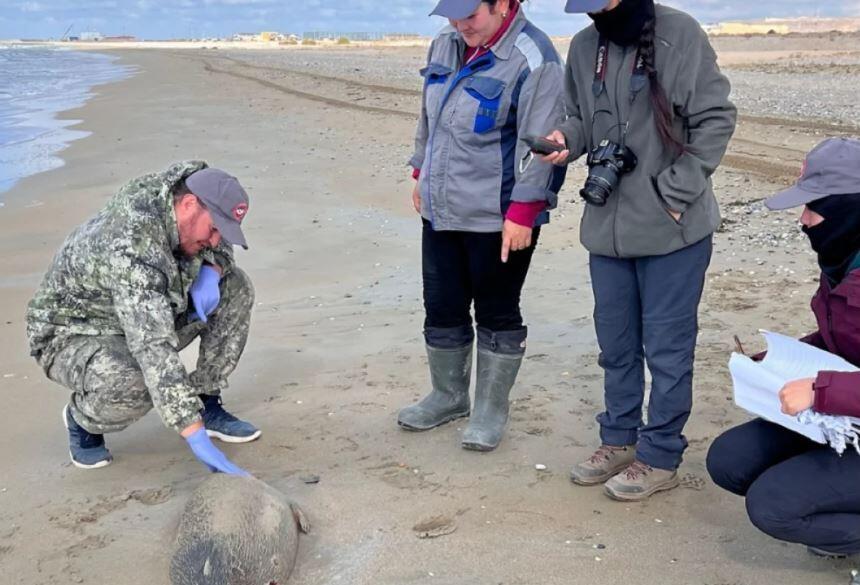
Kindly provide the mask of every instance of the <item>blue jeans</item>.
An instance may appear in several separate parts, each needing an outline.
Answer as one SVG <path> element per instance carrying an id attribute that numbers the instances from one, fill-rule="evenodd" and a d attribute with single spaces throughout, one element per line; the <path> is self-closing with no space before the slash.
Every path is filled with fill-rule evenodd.
<path id="1" fill-rule="evenodd" d="M 801 435 L 770 422 L 757 419 L 726 431 L 713 442 L 707 457 L 708 471 L 716 485 L 745 498 L 748 515 L 754 525 L 767 534 L 780 540 L 808 545 L 833 553 L 851 554 L 860 553 L 860 457 L 850 446 L 841 457 L 829 447 L 811 441 Z"/>
<path id="2" fill-rule="evenodd" d="M 594 321 L 600 352 L 599 363 L 604 370 L 605 411 L 597 415 L 602 443 L 614 446 L 636 445 L 637 459 L 653 467 L 674 471 L 680 464 L 687 442 L 682 432 L 691 411 L 694 351 L 698 332 L 697 312 L 712 251 L 711 236 L 670 254 L 626 259 L 594 255 L 590 255 L 590 271 L 595 302 Z M 644 365 L 646 360 L 652 377 L 647 423 L 643 423 L 642 408 L 645 394 Z"/>

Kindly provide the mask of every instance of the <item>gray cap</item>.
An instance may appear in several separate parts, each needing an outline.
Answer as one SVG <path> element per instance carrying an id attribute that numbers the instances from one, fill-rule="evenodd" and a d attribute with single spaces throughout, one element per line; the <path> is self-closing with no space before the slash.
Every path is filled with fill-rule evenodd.
<path id="1" fill-rule="evenodd" d="M 436 15 L 456 20 L 464 19 L 471 15 L 479 6 L 482 0 L 440 0 L 430 15 Z"/>
<path id="2" fill-rule="evenodd" d="M 186 185 L 191 192 L 200 199 L 210 212 L 215 226 L 228 243 L 248 248 L 244 235 L 241 229 L 241 223 L 247 213 L 249 200 L 248 196 L 236 178 L 219 169 L 208 168 L 193 173 L 186 178 Z"/>
<path id="3" fill-rule="evenodd" d="M 606 8 L 611 0 L 567 0 L 565 7 L 565 12 L 570 13 L 596 13 Z"/>
<path id="4" fill-rule="evenodd" d="M 801 174 L 794 186 L 771 197 L 764 204 L 771 210 L 790 209 L 832 195 L 852 194 L 860 193 L 860 140 L 848 138 L 830 138 L 821 142 L 808 153 L 802 167 Z"/>

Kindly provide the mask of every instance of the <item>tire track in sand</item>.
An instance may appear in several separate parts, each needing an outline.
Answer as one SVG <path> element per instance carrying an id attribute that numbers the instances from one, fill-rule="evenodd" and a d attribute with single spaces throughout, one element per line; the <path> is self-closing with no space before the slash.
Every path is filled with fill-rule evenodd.
<path id="1" fill-rule="evenodd" d="M 216 66 L 210 59 L 198 59 L 208 72 L 225 75 L 255 83 L 282 93 L 331 106 L 368 113 L 417 120 L 418 113 L 396 108 L 367 105 L 297 89 L 283 82 L 276 82 L 253 74 L 237 71 L 231 65 L 246 70 L 262 72 L 266 74 L 287 75 L 307 78 L 318 82 L 356 88 L 384 95 L 420 97 L 422 91 L 364 82 L 352 79 L 297 70 L 284 67 L 257 65 L 234 57 L 219 55 L 217 59 L 227 64 L 227 68 Z M 801 160 L 804 153 L 798 150 L 743 138 L 735 138 L 733 142 L 755 147 L 762 153 L 739 152 L 733 148 L 725 155 L 722 164 L 737 171 L 754 173 L 774 182 L 784 184 L 791 184 L 797 178 L 798 164 L 793 159 Z M 844 134 L 860 134 L 860 127 L 813 120 L 794 120 L 763 116 L 739 115 L 739 123 L 744 124 L 772 126 L 808 131 L 819 131 Z M 779 155 L 772 158 L 767 154 L 779 150 Z M 343 92 L 332 91 L 328 95 L 336 95 Z"/>

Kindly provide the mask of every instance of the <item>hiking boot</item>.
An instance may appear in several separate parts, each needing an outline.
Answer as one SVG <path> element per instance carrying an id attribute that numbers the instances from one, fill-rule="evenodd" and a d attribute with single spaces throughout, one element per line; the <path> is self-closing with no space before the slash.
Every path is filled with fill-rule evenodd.
<path id="1" fill-rule="evenodd" d="M 472 343 L 460 348 L 445 349 L 426 346 L 431 379 L 431 392 L 417 403 L 400 410 L 397 421 L 402 428 L 409 431 L 425 431 L 457 419 L 469 416 L 470 409 L 469 388 L 472 365 Z"/>
<path id="2" fill-rule="evenodd" d="M 469 450 L 490 451 L 497 447 L 503 435 L 509 415 L 509 397 L 523 359 L 523 354 L 511 355 L 490 351 L 479 347 L 478 351 L 475 398 L 474 408 L 462 438 L 462 447 Z"/>
<path id="3" fill-rule="evenodd" d="M 578 485 L 589 486 L 603 483 L 631 464 L 635 459 L 635 446 L 619 446 L 601 445 L 589 458 L 573 467 L 570 473 L 571 480 Z"/>
<path id="4" fill-rule="evenodd" d="M 112 456 L 106 447 L 103 435 L 90 433 L 77 424 L 72 416 L 68 405 L 63 408 L 62 415 L 64 426 L 68 430 L 70 447 L 69 452 L 72 464 L 80 469 L 94 469 L 109 465 L 112 460 Z"/>
<path id="5" fill-rule="evenodd" d="M 251 423 L 239 419 L 223 409 L 220 396 L 206 395 L 199 395 L 204 405 L 202 413 L 203 422 L 208 436 L 213 437 L 225 442 L 234 443 L 243 443 L 253 441 L 261 435 L 261 431 Z"/>
<path id="6" fill-rule="evenodd" d="M 846 559 L 849 555 L 845 553 L 840 553 L 832 552 L 816 547 L 811 546 L 807 546 L 807 551 L 814 556 L 823 558 L 828 559 Z"/>
<path id="7" fill-rule="evenodd" d="M 605 487 L 606 494 L 613 499 L 625 501 L 634 501 L 643 500 L 659 491 L 672 489 L 678 486 L 680 482 L 676 470 L 666 470 L 652 467 L 636 460 L 625 469 L 606 482 Z"/>

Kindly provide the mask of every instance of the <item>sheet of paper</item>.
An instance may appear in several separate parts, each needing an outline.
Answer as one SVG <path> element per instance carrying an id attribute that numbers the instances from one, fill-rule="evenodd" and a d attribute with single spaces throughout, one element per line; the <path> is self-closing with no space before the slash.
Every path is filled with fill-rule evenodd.
<path id="1" fill-rule="evenodd" d="M 747 411 L 805 436 L 816 442 L 825 443 L 824 435 L 818 426 L 800 424 L 796 418 L 782 413 L 778 393 L 786 382 L 798 379 L 815 377 L 820 370 L 841 371 L 859 371 L 856 367 L 840 357 L 790 337 L 773 332 L 761 331 L 767 342 L 768 351 L 765 358 L 760 363 L 738 353 L 732 354 L 729 364 L 733 382 L 735 403 Z"/>

